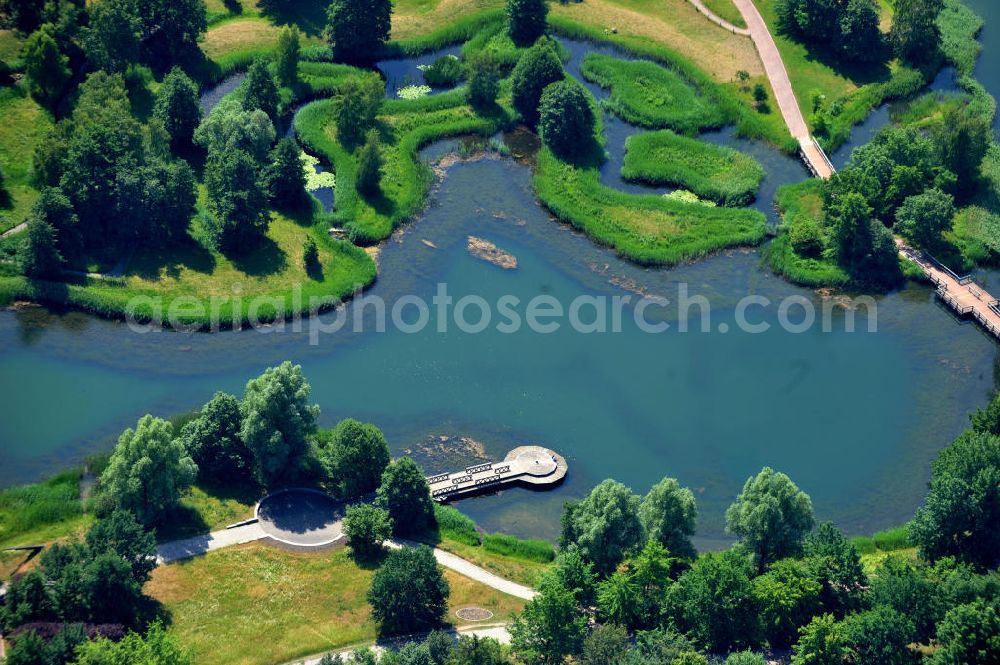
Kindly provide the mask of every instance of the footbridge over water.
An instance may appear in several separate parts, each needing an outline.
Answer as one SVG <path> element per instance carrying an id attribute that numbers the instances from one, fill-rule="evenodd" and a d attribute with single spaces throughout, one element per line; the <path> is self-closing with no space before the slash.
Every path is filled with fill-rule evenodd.
<path id="1" fill-rule="evenodd" d="M 443 502 L 485 492 L 495 491 L 505 486 L 516 485 L 540 488 L 554 487 L 563 481 L 568 469 L 567 461 L 552 450 L 538 446 L 523 446 L 511 450 L 502 461 L 474 465 L 460 471 L 431 476 L 427 478 L 432 498 L 436 501 Z"/>

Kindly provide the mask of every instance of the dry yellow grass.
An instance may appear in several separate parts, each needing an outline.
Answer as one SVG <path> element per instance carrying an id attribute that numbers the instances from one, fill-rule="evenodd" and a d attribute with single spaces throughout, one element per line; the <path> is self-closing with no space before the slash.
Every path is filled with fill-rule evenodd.
<path id="1" fill-rule="evenodd" d="M 687 0 L 587 0 L 586 2 L 552 6 L 553 14 L 566 17 L 607 30 L 616 29 L 620 33 L 635 35 L 675 50 L 720 81 L 732 81 L 736 71 L 742 69 L 756 76 L 763 73 L 763 67 L 749 38 L 730 33 L 722 29 L 697 12 Z"/>
<path id="2" fill-rule="evenodd" d="M 280 29 L 266 20 L 257 18 L 247 18 L 225 22 L 211 28 L 207 31 L 201 44 L 202 50 L 209 59 L 216 60 L 235 51 L 244 51 L 259 48 L 266 48 L 275 44 Z"/>
<path id="3" fill-rule="evenodd" d="M 194 652 L 195 662 L 216 665 L 261 665 L 286 661 L 323 651 L 375 640 L 376 631 L 365 596 L 374 572 L 355 566 L 345 549 L 319 555 L 291 553 L 262 544 L 250 544 L 217 551 L 198 558 L 157 568 L 144 591 L 162 603 L 171 616 L 170 631 Z M 453 610 L 472 605 L 489 609 L 501 621 L 522 608 L 524 603 L 448 571 L 445 575 L 451 588 L 450 620 L 461 626 Z"/>

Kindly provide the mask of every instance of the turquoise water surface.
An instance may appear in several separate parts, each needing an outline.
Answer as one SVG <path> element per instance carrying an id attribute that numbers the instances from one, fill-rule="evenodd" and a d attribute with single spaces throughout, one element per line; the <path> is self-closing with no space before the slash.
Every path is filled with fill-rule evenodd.
<path id="1" fill-rule="evenodd" d="M 710 332 L 677 332 L 677 319 L 669 312 L 670 332 L 646 334 L 634 324 L 627 306 L 622 332 L 583 334 L 563 328 L 552 334 L 499 332 L 492 326 L 480 334 L 398 331 L 326 334 L 311 346 L 308 331 L 227 332 L 216 334 L 134 333 L 121 323 L 34 308 L 0 312 L 0 448 L 0 486 L 26 482 L 78 461 L 87 453 L 109 449 L 118 433 L 146 412 L 167 416 L 198 407 L 219 389 L 240 393 L 247 379 L 286 359 L 302 364 L 327 426 L 348 415 L 378 424 L 397 453 L 425 449 L 440 436 L 466 436 L 483 443 L 489 456 L 501 456 L 516 444 L 537 443 L 560 451 L 570 462 L 569 478 L 560 489 L 542 494 L 516 489 L 458 504 L 486 528 L 530 536 L 555 537 L 562 502 L 580 497 L 605 477 L 614 477 L 642 492 L 666 474 L 693 488 L 699 498 L 701 544 L 722 542 L 722 514 L 747 477 L 767 464 L 790 474 L 813 498 L 818 514 L 855 534 L 905 521 L 923 498 L 931 458 L 965 426 L 968 412 L 984 404 L 992 387 L 997 346 L 974 326 L 955 320 L 924 286 L 913 286 L 877 299 L 878 333 L 844 333 L 842 315 L 834 316 L 832 332 L 787 333 L 777 328 L 775 309 L 756 310 L 753 319 L 774 324 L 766 334 L 741 333 L 734 324 L 734 307 L 744 295 L 761 295 L 775 302 L 794 294 L 821 308 L 821 296 L 785 283 L 761 267 L 758 251 L 734 251 L 670 270 L 643 269 L 627 263 L 550 218 L 533 199 L 529 166 L 505 159 L 484 158 L 452 165 L 431 196 L 426 213 L 382 247 L 379 280 L 370 292 L 391 304 L 405 294 L 430 300 L 442 283 L 454 298 L 475 294 L 492 303 L 505 294 L 526 301 L 545 294 L 567 304 L 578 296 L 661 295 L 675 300 L 679 283 L 713 303 Z M 801 165 L 763 146 L 742 143 L 725 131 L 709 138 L 754 151 L 770 174 L 759 208 L 768 212 L 774 186 L 804 178 Z M 467 253 L 467 235 L 483 237 L 518 257 L 519 269 L 506 272 Z M 617 142 L 633 129 L 609 123 L 609 151 L 614 159 Z M 424 455 L 428 471 L 441 462 Z"/>

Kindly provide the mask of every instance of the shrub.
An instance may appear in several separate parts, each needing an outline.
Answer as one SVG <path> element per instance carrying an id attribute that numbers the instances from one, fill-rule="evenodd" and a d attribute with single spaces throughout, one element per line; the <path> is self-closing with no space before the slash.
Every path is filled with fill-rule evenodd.
<path id="1" fill-rule="evenodd" d="M 305 240 L 303 246 L 303 262 L 306 267 L 313 267 L 318 265 L 319 257 L 317 245 L 311 237 Z"/>
<path id="2" fill-rule="evenodd" d="M 513 70 L 511 80 L 513 105 L 527 124 L 534 125 L 538 120 L 538 108 L 542 93 L 546 86 L 563 79 L 565 75 L 562 65 L 552 43 L 547 40 L 534 45 L 521 56 Z"/>
<path id="3" fill-rule="evenodd" d="M 382 543 L 390 537 L 392 532 L 392 522 L 388 513 L 384 510 L 369 504 L 363 503 L 347 507 L 344 523 L 344 532 L 352 549 L 357 556 L 369 557 L 382 549 Z"/>
<path id="4" fill-rule="evenodd" d="M 457 57 L 453 55 L 446 55 L 437 59 L 423 71 L 424 79 L 429 86 L 436 87 L 448 87 L 454 85 L 462 78 L 463 71 L 461 60 Z"/>
<path id="5" fill-rule="evenodd" d="M 499 91 L 501 73 L 499 63 L 494 55 L 489 52 L 483 52 L 474 57 L 469 64 L 468 79 L 468 97 L 472 106 L 481 109 L 486 109 L 494 105 Z"/>
<path id="6" fill-rule="evenodd" d="M 557 156 L 570 157 L 578 155 L 590 145 L 587 138 L 593 135 L 596 119 L 587 94 L 577 82 L 558 81 L 546 87 L 542 94 L 539 109 L 539 132 L 543 141 Z"/>
<path id="7" fill-rule="evenodd" d="M 789 237 L 793 250 L 800 256 L 808 258 L 819 258 L 824 248 L 824 241 L 821 228 L 815 220 L 810 218 L 804 218 L 790 228 Z"/>

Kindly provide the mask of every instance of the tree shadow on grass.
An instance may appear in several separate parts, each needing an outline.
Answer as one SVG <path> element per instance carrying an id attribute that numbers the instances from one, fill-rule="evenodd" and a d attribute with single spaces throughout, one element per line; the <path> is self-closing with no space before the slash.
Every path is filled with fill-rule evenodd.
<path id="1" fill-rule="evenodd" d="M 374 570 L 381 566 L 382 563 L 388 555 L 389 551 L 386 547 L 382 546 L 371 552 L 359 552 L 348 545 L 348 555 L 355 564 L 360 568 L 364 570 Z"/>
<path id="2" fill-rule="evenodd" d="M 265 236 L 259 239 L 254 247 L 238 253 L 226 254 L 236 268 L 248 276 L 257 277 L 264 277 L 278 273 L 287 268 L 288 260 L 286 253 L 270 238 Z"/>
<path id="3" fill-rule="evenodd" d="M 316 0 L 259 0 L 258 5 L 260 10 L 263 15 L 280 25 L 289 24 L 295 24 L 306 34 L 310 36 L 321 36 L 327 23 L 327 3 Z"/>
<path id="4" fill-rule="evenodd" d="M 826 45 L 818 43 L 804 44 L 807 50 L 806 61 L 815 62 L 830 68 L 859 87 L 866 84 L 884 82 L 891 78 L 891 71 L 889 67 L 890 54 L 888 46 L 883 45 L 872 62 L 859 62 L 846 59 L 834 49 Z M 803 44 L 798 37 L 788 37 L 797 43 Z"/>
<path id="5" fill-rule="evenodd" d="M 162 517 L 155 526 L 157 542 L 162 543 L 202 535 L 208 533 L 210 527 L 199 512 L 190 506 L 179 504 Z"/>
<path id="6" fill-rule="evenodd" d="M 149 280 L 156 280 L 165 276 L 177 280 L 184 269 L 203 274 L 210 274 L 216 269 L 216 258 L 210 251 L 188 236 L 182 241 L 162 248 L 150 247 L 137 252 L 129 264 L 128 273 Z"/>

